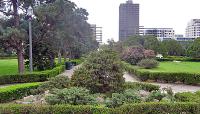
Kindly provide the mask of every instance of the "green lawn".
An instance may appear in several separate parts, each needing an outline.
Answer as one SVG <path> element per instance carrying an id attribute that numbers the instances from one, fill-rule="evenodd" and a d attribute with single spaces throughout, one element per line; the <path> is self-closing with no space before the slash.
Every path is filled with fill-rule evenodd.
<path id="1" fill-rule="evenodd" d="M 144 69 L 152 72 L 185 72 L 196 73 L 200 73 L 200 62 L 182 62 L 178 63 L 174 62 L 160 62 L 160 64 L 158 68 L 150 69 Z"/>
<path id="2" fill-rule="evenodd" d="M 0 62 L 0 75 L 11 74 L 17 74 L 18 73 L 17 60 L 18 59 L 1 59 Z"/>

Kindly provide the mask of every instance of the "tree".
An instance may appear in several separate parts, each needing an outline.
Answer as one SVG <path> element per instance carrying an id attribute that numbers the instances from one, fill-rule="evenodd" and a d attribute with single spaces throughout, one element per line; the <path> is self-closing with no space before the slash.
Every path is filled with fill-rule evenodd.
<path id="1" fill-rule="evenodd" d="M 187 50 L 187 55 L 191 57 L 198 58 L 200 57 L 200 38 L 196 38 L 198 39 L 194 39 L 196 40 L 191 44 Z"/>
<path id="2" fill-rule="evenodd" d="M 118 56 L 114 51 L 110 50 L 99 50 L 101 51 L 91 53 L 87 58 L 85 62 L 83 63 L 82 67 L 75 71 L 72 77 L 72 83 L 74 84 L 72 85 L 85 87 L 89 89 L 93 92 L 98 92 L 102 93 L 111 92 L 118 92 L 122 90 L 123 89 L 123 85 L 125 81 L 123 77 L 123 71 L 122 67 L 121 62 Z"/>
<path id="3" fill-rule="evenodd" d="M 161 46 L 161 50 L 160 48 L 161 54 L 162 54 L 166 56 L 180 56 L 184 55 L 184 49 L 183 48 L 178 41 L 174 40 L 164 40 L 163 42 L 162 40 Z"/>
<path id="4" fill-rule="evenodd" d="M 126 41 L 123 42 L 123 46 L 125 47 L 136 46 L 134 45 L 142 46 L 146 49 L 154 50 L 156 53 L 159 52 L 160 43 L 156 37 L 152 36 L 131 36 L 133 37 L 129 37 Z"/>
<path id="5" fill-rule="evenodd" d="M 129 47 L 124 50 L 121 56 L 122 60 L 123 60 L 133 65 L 135 65 L 140 61 L 145 58 L 144 51 L 146 50 L 141 46 L 131 46 L 133 47 Z"/>

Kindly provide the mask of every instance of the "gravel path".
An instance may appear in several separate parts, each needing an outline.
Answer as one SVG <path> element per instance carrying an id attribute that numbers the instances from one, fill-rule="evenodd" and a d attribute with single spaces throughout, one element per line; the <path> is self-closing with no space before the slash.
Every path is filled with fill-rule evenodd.
<path id="1" fill-rule="evenodd" d="M 174 92 L 174 93 L 183 92 L 195 92 L 200 90 L 200 86 L 195 86 L 182 84 L 178 84 L 166 83 L 158 83 L 154 82 L 149 84 L 159 85 L 162 90 L 162 88 L 171 87 Z M 130 74 L 126 73 L 125 73 L 123 77 L 124 77 L 126 81 L 135 82 L 140 82 L 140 80 L 139 80 L 134 76 Z"/>
<path id="2" fill-rule="evenodd" d="M 64 72 L 60 75 L 68 76 L 70 79 L 73 74 L 74 70 L 80 67 L 82 65 L 78 65 L 74 67 L 70 70 L 65 70 L 65 72 Z"/>

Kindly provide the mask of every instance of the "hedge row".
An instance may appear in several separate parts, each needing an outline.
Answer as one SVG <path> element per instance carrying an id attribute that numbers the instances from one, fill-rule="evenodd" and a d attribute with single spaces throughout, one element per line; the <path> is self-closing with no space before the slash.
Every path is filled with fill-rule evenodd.
<path id="1" fill-rule="evenodd" d="M 200 114 L 200 105 L 197 103 L 141 103 L 139 104 L 127 104 L 122 106 L 118 108 L 108 108 L 101 106 L 92 106 L 84 105 L 86 106 L 80 105 L 76 105 L 78 106 L 72 105 L 74 106 L 70 105 L 22 105 L 12 104 L 0 105 L 0 113 L 7 114 Z"/>
<path id="2" fill-rule="evenodd" d="M 154 85 L 146 83 L 134 82 L 127 82 L 124 84 L 124 88 L 127 89 L 140 89 L 145 90 L 150 92 L 154 90 L 159 90 L 160 87 L 158 85 Z"/>
<path id="3" fill-rule="evenodd" d="M 55 69 L 40 72 L 36 72 L 29 74 L 31 73 L 23 74 L 7 75 L 1 75 L 0 78 L 0 85 L 6 84 L 21 83 L 36 82 L 42 82 L 47 80 L 48 78 L 53 77 L 63 72 L 65 68 L 63 65 L 61 65 L 54 68 Z"/>
<path id="4" fill-rule="evenodd" d="M 196 73 L 192 73 L 182 72 L 184 73 L 178 72 L 158 72 L 142 71 L 138 69 L 138 68 L 127 63 L 123 62 L 123 65 L 126 71 L 128 71 L 130 73 L 134 74 L 140 79 L 143 81 L 152 80 L 158 81 L 162 81 L 168 83 L 181 82 L 185 84 L 200 84 L 200 74 Z"/>
<path id="5" fill-rule="evenodd" d="M 182 61 L 195 62 L 200 62 L 200 58 L 196 58 L 184 57 L 170 56 L 169 57 L 161 58 L 157 58 L 158 61 L 175 61 L 173 60 L 178 61 Z"/>
<path id="6" fill-rule="evenodd" d="M 31 89 L 34 89 L 38 87 L 40 83 L 24 83 L 26 84 L 21 84 L 13 85 L 5 87 L 0 88 L 0 103 L 3 103 L 18 99 L 19 99 L 27 95 L 31 95 L 30 94 Z"/>

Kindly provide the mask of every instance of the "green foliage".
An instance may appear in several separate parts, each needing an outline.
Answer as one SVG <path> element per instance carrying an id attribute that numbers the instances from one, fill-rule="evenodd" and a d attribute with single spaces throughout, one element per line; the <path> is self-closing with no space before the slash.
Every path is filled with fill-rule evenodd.
<path id="1" fill-rule="evenodd" d="M 68 88 L 70 87 L 70 81 L 68 77 L 66 76 L 58 75 L 60 76 L 53 77 L 49 79 L 49 81 L 43 83 L 36 89 L 32 91 L 33 94 L 40 93 L 42 93 L 47 90 L 59 89 Z"/>
<path id="2" fill-rule="evenodd" d="M 143 89 L 141 90 L 150 91 L 148 92 L 159 90 L 160 87 L 158 85 L 154 85 L 146 83 L 134 82 L 126 82 L 124 85 L 124 89 L 133 89 L 138 90 Z"/>
<path id="3" fill-rule="evenodd" d="M 48 78 L 56 76 L 64 71 L 64 66 L 60 65 L 62 66 L 55 67 L 54 69 L 41 72 L 36 72 L 29 74 L 23 74 L 7 75 L 1 75 L 0 78 L 0 85 L 5 84 L 20 83 L 35 82 L 42 82 L 47 80 Z"/>
<path id="4" fill-rule="evenodd" d="M 140 46 L 132 46 L 134 47 L 129 47 L 124 50 L 121 56 L 122 60 L 123 60 L 133 65 L 135 65 L 140 61 L 145 58 L 144 53 L 144 48 Z"/>
<path id="5" fill-rule="evenodd" d="M 123 90 L 123 87 L 122 87 L 125 81 L 124 82 L 123 74 L 123 70 L 121 66 L 121 62 L 119 58 L 116 53 L 110 50 L 99 50 L 101 51 L 91 53 L 83 64 L 81 68 L 77 69 L 74 73 L 72 77 L 72 83 L 74 84 L 72 85 L 85 87 L 89 89 L 93 92 L 98 92 L 103 93 L 110 92 L 114 92 Z"/>
<path id="6" fill-rule="evenodd" d="M 33 89 L 37 88 L 40 84 L 41 83 L 24 83 L 26 84 L 21 84 L 13 85 L 1 88 L 0 89 L 0 103 L 3 103 L 18 99 L 19 99 L 27 95 L 30 95 L 31 91 L 30 93 L 31 89 Z"/>
<path id="7" fill-rule="evenodd" d="M 159 90 L 157 91 L 152 91 L 146 99 L 147 102 L 151 102 L 155 100 L 161 101 L 161 100 L 167 95 L 163 93 Z"/>
<path id="8" fill-rule="evenodd" d="M 82 105 L 91 104 L 96 102 L 96 99 L 91 95 L 89 90 L 85 89 L 86 88 L 70 87 L 72 88 L 67 88 L 60 90 L 55 90 L 52 95 L 50 95 L 45 98 L 47 102 L 47 103 L 55 105 L 56 104 L 65 104 L 78 105 Z"/>
<path id="9" fill-rule="evenodd" d="M 155 52 L 159 52 L 160 50 L 159 51 L 160 45 L 160 43 L 156 37 L 152 36 L 133 36 L 127 39 L 127 40 L 123 42 L 123 46 L 126 47 L 134 46 L 137 45 L 142 46 L 146 49 L 154 50 Z"/>
<path id="10" fill-rule="evenodd" d="M 47 114 L 51 113 L 60 114 L 72 114 L 70 113 L 77 114 L 123 114 L 179 114 L 183 113 L 190 114 L 199 114 L 200 112 L 200 105 L 197 103 L 141 103 L 137 104 L 126 104 L 120 107 L 116 108 L 109 108 L 97 106 L 81 105 L 77 106 L 77 105 L 33 105 L 10 104 L 4 104 L 0 105 L 0 112 L 4 114 L 22 114 L 31 112 L 31 114 Z"/>
<path id="11" fill-rule="evenodd" d="M 152 80 L 159 81 L 163 81 L 168 83 L 168 82 L 172 83 L 177 82 L 181 82 L 187 84 L 199 84 L 200 82 L 200 75 L 199 73 L 187 72 L 174 72 L 166 71 L 168 72 L 164 71 L 166 72 L 161 71 L 157 71 L 155 72 L 137 68 L 137 67 L 131 65 L 126 63 L 122 64 L 124 65 L 125 70 L 129 72 L 130 73 L 134 74 L 140 79 L 143 81 Z M 170 67 L 172 67 L 171 65 Z"/>
<path id="12" fill-rule="evenodd" d="M 200 103 L 200 91 L 198 91 L 194 93 L 189 92 L 177 93 L 175 94 L 175 98 L 177 102 L 195 102 Z"/>
<path id="13" fill-rule="evenodd" d="M 154 59 L 144 59 L 142 60 L 138 63 L 136 64 L 139 66 L 146 69 L 150 69 L 158 67 L 159 63 L 159 62 Z"/>
<path id="14" fill-rule="evenodd" d="M 106 105 L 109 107 L 116 108 L 114 107 L 118 107 L 124 104 L 136 103 L 140 103 L 142 99 L 141 98 L 138 94 L 139 93 L 135 90 L 131 89 L 126 89 L 124 93 L 112 93 L 112 97 L 107 99 L 106 101 Z"/>
<path id="15" fill-rule="evenodd" d="M 196 38 L 198 39 L 194 39 L 196 40 L 191 44 L 187 50 L 187 55 L 194 58 L 199 58 L 200 56 L 200 38 Z"/>
<path id="16" fill-rule="evenodd" d="M 174 40 L 165 40 L 161 42 L 161 46 L 160 53 L 165 56 L 180 56 L 185 54 L 184 51 L 183 47 L 181 45 L 178 41 Z"/>

